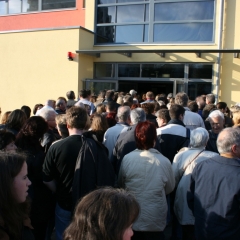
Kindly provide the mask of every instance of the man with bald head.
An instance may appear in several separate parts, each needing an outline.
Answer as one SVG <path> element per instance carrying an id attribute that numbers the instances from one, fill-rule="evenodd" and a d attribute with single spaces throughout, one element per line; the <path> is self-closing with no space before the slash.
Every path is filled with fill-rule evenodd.
<path id="1" fill-rule="evenodd" d="M 204 239 L 213 240 L 218 239 L 228 239 L 235 240 L 240 239 L 240 128 L 226 128 L 219 133 L 217 141 L 217 147 L 220 155 L 208 159 L 196 165 L 192 173 L 191 180 L 190 189 L 187 195 L 189 208 L 191 209 L 195 218 L 195 234 L 197 240 Z"/>

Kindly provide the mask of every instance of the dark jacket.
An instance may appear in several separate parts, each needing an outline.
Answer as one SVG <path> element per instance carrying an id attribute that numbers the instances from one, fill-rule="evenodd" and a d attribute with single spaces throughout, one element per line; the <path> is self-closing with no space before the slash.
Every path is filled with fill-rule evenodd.
<path id="1" fill-rule="evenodd" d="M 188 207 L 191 209 L 195 218 L 195 232 L 198 240 L 240 240 L 240 160 L 236 159 L 226 158 L 221 156 L 217 156 L 197 164 L 192 173 L 190 189 L 187 194 Z"/>
<path id="2" fill-rule="evenodd" d="M 112 163 L 116 174 L 118 174 L 122 160 L 126 154 L 127 154 L 133 151 L 137 148 L 135 138 L 135 131 L 137 124 L 130 126 L 127 131 L 120 134 L 113 150 L 113 157 L 111 160 Z M 160 145 L 158 141 L 156 141 L 154 148 L 161 152 L 161 150 Z"/>
<path id="3" fill-rule="evenodd" d="M 188 147 L 190 140 L 190 130 L 186 128 L 183 122 L 179 120 L 175 119 L 169 121 L 167 125 L 163 127 L 157 129 L 157 137 L 161 147 L 161 153 L 166 157 L 172 162 L 173 162 L 174 157 L 180 149 L 184 147 Z"/>
<path id="4" fill-rule="evenodd" d="M 97 140 L 91 132 L 87 132 L 82 135 L 82 146 L 79 153 L 76 164 L 74 176 L 73 181 L 72 188 L 73 208 L 80 198 L 99 187 L 104 186 L 114 186 L 115 176 L 113 168 L 108 158 L 108 151 L 105 146 L 101 143 L 97 141 Z"/>
<path id="5" fill-rule="evenodd" d="M 211 130 L 208 131 L 209 135 L 209 139 L 206 146 L 206 150 L 214 152 L 219 153 L 217 147 L 216 143 L 218 135 L 218 134 L 215 133 Z"/>

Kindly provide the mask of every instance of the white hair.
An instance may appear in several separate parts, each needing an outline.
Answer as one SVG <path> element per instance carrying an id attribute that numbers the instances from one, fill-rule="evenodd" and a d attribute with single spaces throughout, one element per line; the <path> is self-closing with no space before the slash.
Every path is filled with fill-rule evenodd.
<path id="1" fill-rule="evenodd" d="M 130 115 L 130 111 L 131 111 L 129 106 L 120 106 L 118 109 L 117 113 L 117 117 L 119 121 L 121 121 L 126 122 L 128 118 Z"/>
<path id="2" fill-rule="evenodd" d="M 209 134 L 208 134 L 207 130 L 201 127 L 199 127 L 191 131 L 190 140 L 190 146 L 196 148 L 205 147 L 207 143 L 209 138 Z"/>
<path id="3" fill-rule="evenodd" d="M 74 104 L 74 106 L 81 107 L 81 108 L 85 108 L 84 104 L 83 103 L 78 101 L 78 102 Z"/>
<path id="4" fill-rule="evenodd" d="M 46 121 L 47 121 L 53 116 L 55 117 L 57 115 L 55 111 L 53 109 L 47 108 L 42 108 L 41 113 L 40 111 L 39 116 L 43 117 L 45 120 Z"/>
<path id="5" fill-rule="evenodd" d="M 224 114 L 219 110 L 215 110 L 213 111 L 209 114 L 208 118 L 212 119 L 213 118 L 220 118 L 218 117 L 222 118 L 223 121 L 224 119 Z"/>
<path id="6" fill-rule="evenodd" d="M 130 116 L 132 124 L 137 124 L 137 123 L 146 121 L 146 115 L 145 111 L 141 108 L 136 108 L 131 111 Z"/>
<path id="7" fill-rule="evenodd" d="M 218 135 L 217 144 L 218 151 L 221 155 L 221 153 L 230 153 L 232 150 L 232 146 L 235 145 L 240 146 L 240 129 L 238 128 L 225 128 L 225 129 L 221 131 L 222 132 Z M 224 134 L 224 137 L 221 136 Z"/>

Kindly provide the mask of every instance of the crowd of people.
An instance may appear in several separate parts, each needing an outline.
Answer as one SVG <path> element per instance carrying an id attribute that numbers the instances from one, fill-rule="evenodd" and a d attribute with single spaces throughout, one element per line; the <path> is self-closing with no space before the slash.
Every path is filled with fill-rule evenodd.
<path id="1" fill-rule="evenodd" d="M 31 107 L 25 106 L 2 114 L 0 129 L 0 240 L 50 240 L 53 236 L 57 240 L 164 240 L 166 229 L 171 229 L 171 240 L 191 240 L 240 239 L 240 182 L 238 178 L 240 174 L 240 103 L 230 107 L 224 102 L 216 103 L 214 94 L 202 95 L 193 100 L 189 99 L 186 93 L 182 92 L 175 94 L 159 94 L 155 96 L 151 91 L 141 96 L 133 89 L 128 93 L 103 90 L 96 97 L 88 90 L 80 90 L 78 101 L 73 91 L 66 92 L 66 97 L 59 97 L 56 101 L 49 99 L 43 104 L 36 104 L 31 112 Z"/>

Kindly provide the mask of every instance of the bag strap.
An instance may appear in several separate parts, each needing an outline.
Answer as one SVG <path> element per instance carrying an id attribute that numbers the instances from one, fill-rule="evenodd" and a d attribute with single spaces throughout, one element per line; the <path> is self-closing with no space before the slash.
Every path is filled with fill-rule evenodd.
<path id="1" fill-rule="evenodd" d="M 202 150 L 190 161 L 189 162 L 184 168 L 183 170 L 182 177 L 185 172 L 188 166 L 201 154 L 205 149 Z"/>

